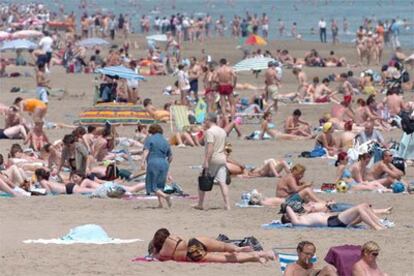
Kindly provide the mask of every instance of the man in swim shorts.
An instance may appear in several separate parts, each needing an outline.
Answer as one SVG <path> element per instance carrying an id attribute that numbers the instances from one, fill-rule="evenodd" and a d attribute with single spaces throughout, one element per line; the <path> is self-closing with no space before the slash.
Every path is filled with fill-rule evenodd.
<path id="1" fill-rule="evenodd" d="M 268 68 L 265 73 L 265 80 L 266 100 L 268 103 L 267 108 L 266 106 L 265 112 L 270 110 L 273 106 L 274 111 L 277 112 L 278 108 L 278 90 L 280 81 L 277 75 L 276 68 L 276 62 L 272 61 L 271 60 L 268 64 Z"/>
<path id="2" fill-rule="evenodd" d="M 220 95 L 220 104 L 223 114 L 227 113 L 226 107 L 228 102 L 230 106 L 230 111 L 232 116 L 236 115 L 235 114 L 235 101 L 233 93 L 233 90 L 237 83 L 237 77 L 233 69 L 227 64 L 227 60 L 223 58 L 220 61 L 220 66 L 217 71 L 216 80 L 218 84 L 218 91 Z"/>
<path id="3" fill-rule="evenodd" d="M 304 275 L 322 275 L 331 276 L 338 275 L 335 267 L 331 265 L 324 266 L 322 269 L 315 269 L 313 264 L 311 260 L 314 256 L 316 252 L 316 247 L 312 242 L 306 241 L 301 241 L 297 247 L 298 260 L 296 262 L 289 265 L 287 267 L 284 274 L 285 276 Z"/>

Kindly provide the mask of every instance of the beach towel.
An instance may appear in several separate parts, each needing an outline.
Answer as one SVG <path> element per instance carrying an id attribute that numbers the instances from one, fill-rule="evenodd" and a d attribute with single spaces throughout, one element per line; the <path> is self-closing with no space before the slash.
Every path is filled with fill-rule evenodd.
<path id="1" fill-rule="evenodd" d="M 414 160 L 414 133 L 409 135 L 404 132 L 400 141 L 398 152 L 395 154 L 399 157 L 403 158 L 407 160 Z"/>
<path id="2" fill-rule="evenodd" d="M 142 241 L 141 239 L 121 239 L 113 238 L 109 237 L 105 230 L 101 226 L 93 224 L 86 224 L 70 229 L 69 233 L 61 238 L 51 239 L 24 240 L 23 243 L 56 244 L 68 245 L 73 244 L 118 244 L 131 243 L 135 242 Z"/>
<path id="3" fill-rule="evenodd" d="M 259 140 L 261 131 L 259 130 L 255 130 L 257 131 L 254 131 L 250 134 L 247 136 L 246 137 L 247 140 Z M 265 133 L 263 137 L 263 140 L 269 140 L 273 138 L 269 135 L 269 134 Z"/>
<path id="4" fill-rule="evenodd" d="M 279 262 L 282 273 L 284 273 L 288 265 L 293 263 L 297 261 L 298 259 L 298 255 L 296 254 L 283 253 L 275 251 L 278 249 L 273 249 L 273 252 L 276 258 L 274 259 L 277 260 Z M 315 256 L 314 255 L 311 259 L 311 263 L 313 263 L 313 264 L 317 262 L 317 257 Z"/>
<path id="5" fill-rule="evenodd" d="M 184 105 L 174 105 L 170 107 L 170 111 L 171 119 L 170 117 L 171 128 L 171 132 L 174 132 L 173 120 L 175 124 L 176 131 L 182 131 L 184 127 L 189 126 L 191 125 L 188 118 L 188 107 Z"/>
<path id="6" fill-rule="evenodd" d="M 331 247 L 328 252 L 324 260 L 328 263 L 334 266 L 338 270 L 338 275 L 345 276 L 352 276 L 352 266 L 360 259 L 361 255 L 361 246 L 357 245 L 343 245 L 341 246 Z"/>
<path id="7" fill-rule="evenodd" d="M 128 200 L 156 200 L 158 199 L 157 196 L 152 195 L 138 194 L 134 194 L 132 195 L 126 195 L 121 199 Z M 171 199 L 176 200 L 198 200 L 198 196 L 194 195 L 187 195 L 181 196 L 175 195 L 171 197 Z"/>
<path id="8" fill-rule="evenodd" d="M 280 220 L 274 220 L 270 223 L 260 225 L 262 226 L 260 227 L 266 230 L 280 229 L 293 228 L 299 229 L 303 228 L 330 229 L 340 230 L 345 229 L 353 229 L 351 230 L 357 229 L 361 230 L 364 229 L 368 229 L 363 225 L 357 225 L 350 227 L 338 227 L 318 226 L 294 226 L 290 223 L 283 224 Z"/>
<path id="9" fill-rule="evenodd" d="M 262 208 L 265 206 L 259 205 L 255 205 L 245 204 L 242 202 L 239 203 L 239 202 L 235 204 L 236 207 L 243 208 Z"/>
<path id="10" fill-rule="evenodd" d="M 207 106 L 206 102 L 202 99 L 200 98 L 197 103 L 197 104 L 195 108 L 195 118 L 197 123 L 200 124 L 204 123 L 205 118 L 206 116 L 207 110 Z"/>

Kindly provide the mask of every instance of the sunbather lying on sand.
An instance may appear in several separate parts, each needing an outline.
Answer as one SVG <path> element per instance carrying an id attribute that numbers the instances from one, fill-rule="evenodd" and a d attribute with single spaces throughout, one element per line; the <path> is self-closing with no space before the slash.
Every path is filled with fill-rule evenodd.
<path id="1" fill-rule="evenodd" d="M 344 228 L 349 226 L 353 226 L 363 222 L 375 230 L 381 230 L 386 228 L 380 223 L 380 218 L 376 215 L 368 204 L 363 203 L 346 210 L 336 215 L 320 212 L 301 215 L 296 214 L 290 206 L 286 206 L 286 212 L 281 218 L 282 223 L 291 223 L 295 226 L 303 226 L 318 227 L 322 226 L 333 227 L 340 227 Z"/>
<path id="2" fill-rule="evenodd" d="M 198 237 L 187 240 L 183 239 L 179 236 L 173 235 L 165 228 L 161 228 L 155 232 L 154 236 L 149 246 L 149 251 L 153 256 L 162 261 L 167 261 L 172 260 L 177 261 L 200 262 L 233 263 L 257 262 L 264 263 L 274 258 L 272 252 L 259 251 L 255 252 L 251 247 L 238 247 L 232 244 L 226 243 L 207 237 Z"/>

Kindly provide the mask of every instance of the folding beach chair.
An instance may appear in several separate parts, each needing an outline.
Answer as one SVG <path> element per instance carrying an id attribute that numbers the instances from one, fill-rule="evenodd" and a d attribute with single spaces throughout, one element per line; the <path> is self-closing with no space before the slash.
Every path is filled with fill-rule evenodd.
<path id="1" fill-rule="evenodd" d="M 281 248 L 272 248 L 273 252 L 276 258 L 279 262 L 280 268 L 283 274 L 284 274 L 285 271 L 288 265 L 297 261 L 298 260 L 298 256 L 297 254 L 278 252 L 277 250 Z M 317 257 L 315 256 L 313 256 L 311 260 L 311 263 L 316 263 L 317 261 Z M 285 249 L 290 249 L 288 248 L 282 248 Z M 294 248 L 289 248 L 292 249 Z"/>
<path id="2" fill-rule="evenodd" d="M 188 107 L 185 105 L 172 105 L 170 109 L 170 116 L 171 132 L 174 132 L 174 125 L 172 124 L 175 124 L 176 131 L 182 131 L 185 126 L 189 126 L 191 125 L 188 118 Z"/>

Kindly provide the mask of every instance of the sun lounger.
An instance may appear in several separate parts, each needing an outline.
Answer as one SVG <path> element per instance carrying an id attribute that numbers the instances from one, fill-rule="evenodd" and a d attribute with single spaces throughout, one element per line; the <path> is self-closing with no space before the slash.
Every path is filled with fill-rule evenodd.
<path id="1" fill-rule="evenodd" d="M 297 254 L 287 253 L 277 252 L 278 249 L 281 249 L 279 248 L 275 248 L 273 249 L 272 249 L 274 254 L 276 258 L 274 259 L 278 260 L 282 273 L 284 273 L 288 265 L 293 263 L 297 261 L 298 260 L 298 256 Z M 317 261 L 317 257 L 315 256 L 313 256 L 311 260 L 312 263 L 316 263 Z"/>

